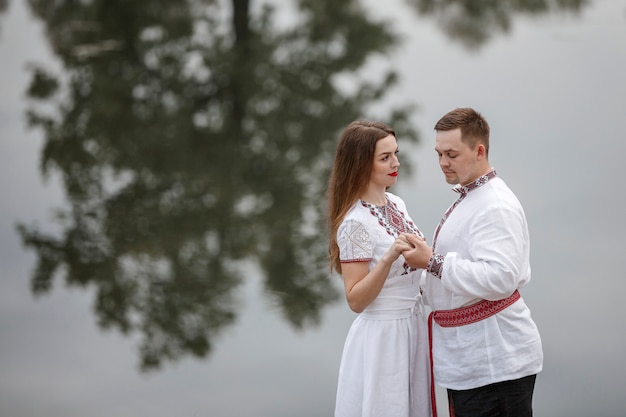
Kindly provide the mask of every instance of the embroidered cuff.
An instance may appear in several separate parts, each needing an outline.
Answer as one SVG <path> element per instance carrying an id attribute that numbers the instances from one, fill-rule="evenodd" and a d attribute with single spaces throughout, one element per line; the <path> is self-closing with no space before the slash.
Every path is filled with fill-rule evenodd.
<path id="1" fill-rule="evenodd" d="M 429 262 L 427 266 L 427 271 L 441 280 L 441 271 L 445 257 L 443 255 L 434 252 L 431 256 Z"/>

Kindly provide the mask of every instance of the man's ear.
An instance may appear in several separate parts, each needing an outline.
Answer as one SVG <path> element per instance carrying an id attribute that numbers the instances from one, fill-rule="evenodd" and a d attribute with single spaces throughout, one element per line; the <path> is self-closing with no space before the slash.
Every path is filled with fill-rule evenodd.
<path id="1" fill-rule="evenodd" d="M 477 157 L 482 158 L 486 158 L 486 149 L 484 145 L 485 144 L 479 143 L 477 146 Z"/>

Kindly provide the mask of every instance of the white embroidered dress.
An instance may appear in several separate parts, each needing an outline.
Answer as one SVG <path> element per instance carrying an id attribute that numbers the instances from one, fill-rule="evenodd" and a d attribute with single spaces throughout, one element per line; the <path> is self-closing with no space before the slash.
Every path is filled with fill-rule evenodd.
<path id="1" fill-rule="evenodd" d="M 430 385 L 427 326 L 421 308 L 420 278 L 422 270 L 411 270 L 401 255 L 394 263 L 379 295 L 354 321 L 346 338 L 339 372 L 335 417 L 420 417 L 431 416 L 430 401 Z M 387 192 L 388 202 L 386 206 L 376 206 L 359 201 L 353 206 L 338 229 L 337 236 L 341 262 L 369 262 L 369 270 L 373 268 L 401 232 L 413 233 L 423 236 L 407 213 L 405 203 L 397 196 Z"/>

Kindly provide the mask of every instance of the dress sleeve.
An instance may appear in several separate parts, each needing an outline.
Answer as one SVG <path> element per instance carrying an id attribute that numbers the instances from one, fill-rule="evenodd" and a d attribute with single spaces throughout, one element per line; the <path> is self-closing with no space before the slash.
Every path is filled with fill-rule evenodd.
<path id="1" fill-rule="evenodd" d="M 372 260 L 373 254 L 373 245 L 371 241 L 369 232 L 362 223 L 354 220 L 345 220 L 340 226 L 337 233 L 337 241 L 339 248 L 339 257 L 341 263 L 358 262 L 367 262 Z"/>

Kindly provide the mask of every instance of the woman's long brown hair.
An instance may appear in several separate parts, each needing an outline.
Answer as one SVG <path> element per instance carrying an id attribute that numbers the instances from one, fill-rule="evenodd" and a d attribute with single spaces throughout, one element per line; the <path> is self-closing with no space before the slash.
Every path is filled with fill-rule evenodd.
<path id="1" fill-rule="evenodd" d="M 351 123 L 344 129 L 337 146 L 333 167 L 328 186 L 328 200 L 329 248 L 330 268 L 341 275 L 341 264 L 339 258 L 339 248 L 337 244 L 337 231 L 347 212 L 367 189 L 372 171 L 375 150 L 377 141 L 391 135 L 396 136 L 394 130 L 384 123 L 358 120 Z"/>

